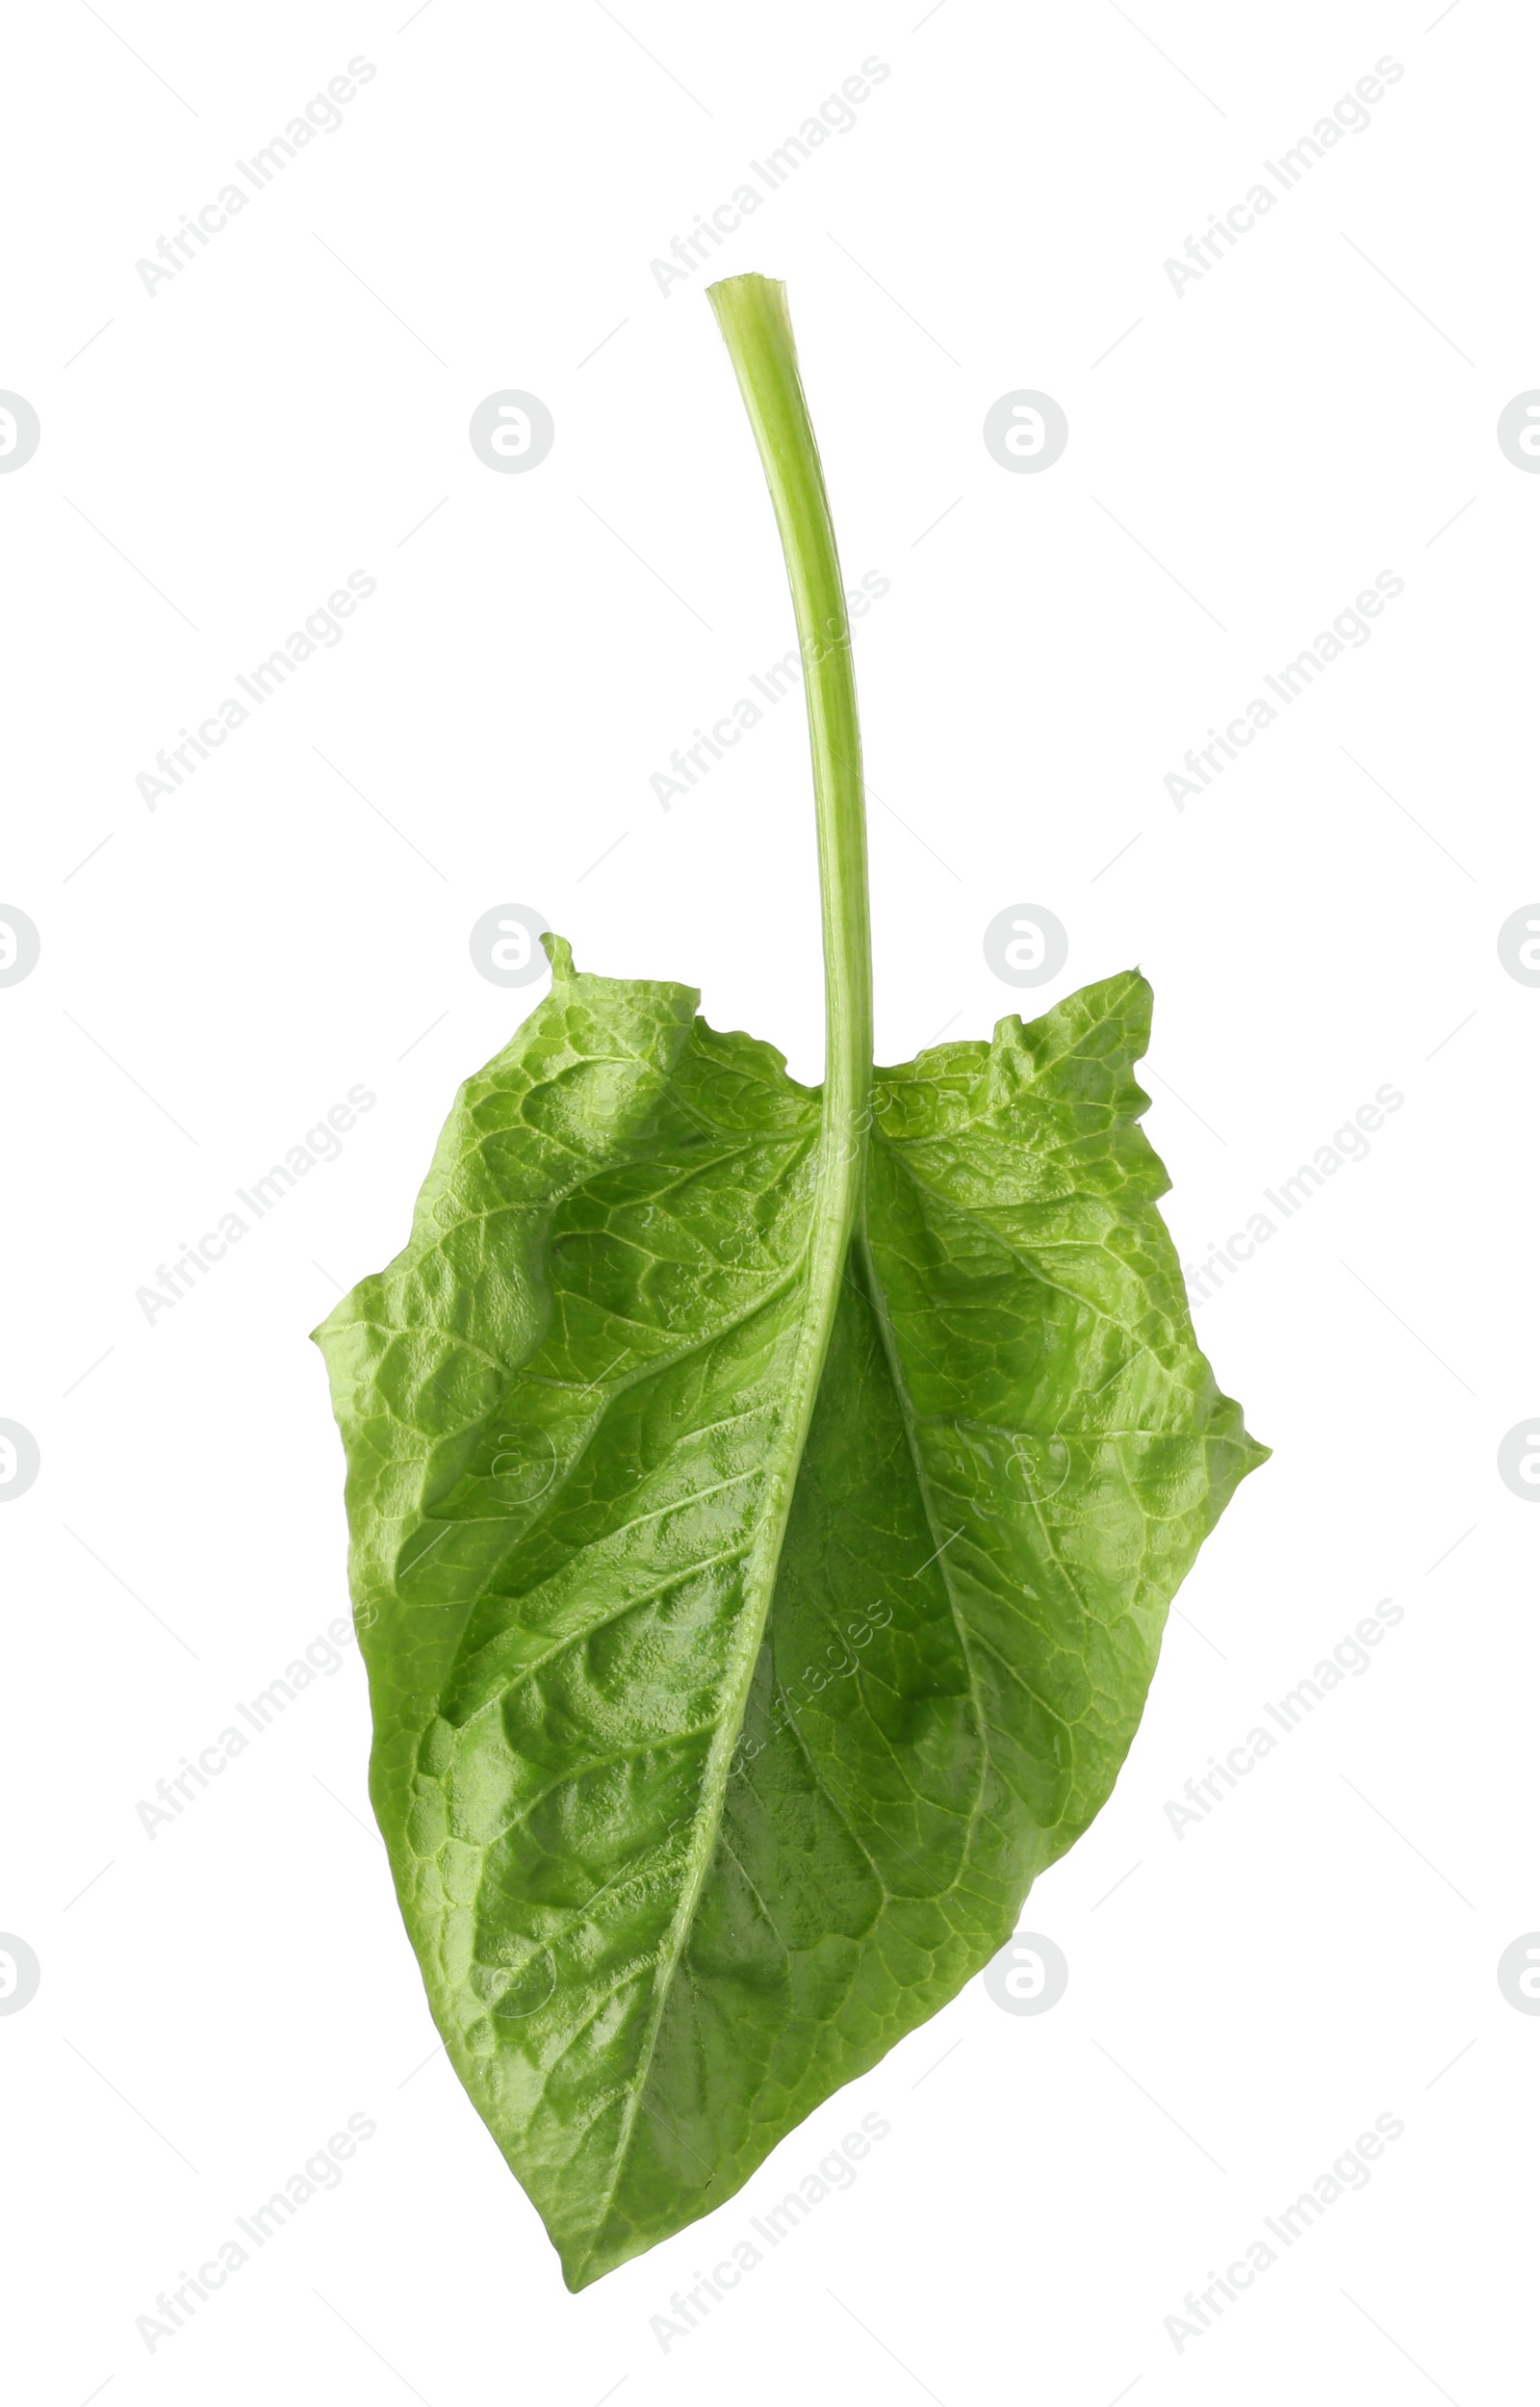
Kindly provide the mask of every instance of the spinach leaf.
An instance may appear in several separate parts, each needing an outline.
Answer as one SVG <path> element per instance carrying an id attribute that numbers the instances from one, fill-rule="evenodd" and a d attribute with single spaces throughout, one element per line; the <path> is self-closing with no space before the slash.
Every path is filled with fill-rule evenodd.
<path id="1" fill-rule="evenodd" d="M 552 993 L 454 1102 L 401 1255 L 347 1296 L 320 1331 L 347 1457 L 351 1581 L 375 1721 L 371 1787 L 405 1919 L 450 2059 L 580 2287 L 724 2202 L 797 2122 L 957 1993 L 1011 1933 L 1025 1892 L 1105 1802 L 1142 1714 L 1168 1601 L 1241 1477 L 1264 1458 L 1195 1346 L 1175 1255 L 1155 1206 L 1167 1178 L 1138 1126 L 1151 996 L 1137 972 L 1103 980 L 1043 1015 L 874 1074 L 859 734 L 839 570 L 781 287 L 750 275 L 713 289 L 781 520 L 808 679 L 824 905 L 829 1042 L 823 1089 L 799 1086 L 769 1045 L 709 1028 L 687 987 L 580 974 L 553 937 Z"/>

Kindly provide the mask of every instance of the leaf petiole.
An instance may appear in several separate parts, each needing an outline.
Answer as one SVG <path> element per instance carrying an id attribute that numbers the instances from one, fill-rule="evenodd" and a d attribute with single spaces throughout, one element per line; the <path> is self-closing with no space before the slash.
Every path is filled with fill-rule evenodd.
<path id="1" fill-rule="evenodd" d="M 821 1163 L 824 1178 L 842 1166 L 852 1174 L 837 1200 L 846 1250 L 859 1207 L 860 1165 L 867 1127 L 872 1069 L 872 985 L 863 778 L 849 623 L 834 531 L 818 453 L 803 390 L 783 284 L 750 272 L 712 285 L 707 294 L 728 348 L 763 465 L 783 548 L 803 661 L 815 797 L 825 967 L 826 1050 Z"/>

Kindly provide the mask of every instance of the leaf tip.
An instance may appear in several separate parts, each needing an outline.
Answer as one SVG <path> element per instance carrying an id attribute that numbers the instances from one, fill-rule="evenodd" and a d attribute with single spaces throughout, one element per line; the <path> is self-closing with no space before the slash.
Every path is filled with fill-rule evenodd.
<path id="1" fill-rule="evenodd" d="M 547 930 L 540 936 L 540 942 L 552 966 L 553 983 L 563 983 L 577 976 L 570 942 L 553 931 Z"/>

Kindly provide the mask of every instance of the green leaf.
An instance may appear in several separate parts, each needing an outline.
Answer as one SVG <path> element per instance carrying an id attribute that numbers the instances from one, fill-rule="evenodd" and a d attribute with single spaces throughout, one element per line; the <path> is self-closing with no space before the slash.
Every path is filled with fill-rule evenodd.
<path id="1" fill-rule="evenodd" d="M 347 1454 L 352 1581 L 375 1723 L 371 1790 L 432 2009 L 457 2071 L 580 2287 L 726 2200 L 786 2132 L 954 1995 L 1010 1935 L 1025 1892 L 1104 1803 L 1142 1713 L 1168 1601 L 1239 1479 L 1263 1457 L 1195 1347 L 1174 1254 L 1154 1204 L 1166 1177 L 1137 1125 L 1150 993 L 1133 973 L 874 1077 L 863 1218 L 827 1279 L 816 1255 L 818 1202 L 837 1174 L 817 1094 L 795 1083 L 771 1047 L 707 1027 L 689 989 L 580 975 L 556 939 L 552 993 L 455 1102 L 401 1255 L 352 1292 L 320 1332 Z M 829 1336 L 805 1421 L 797 1374 L 821 1317 Z"/>
<path id="2" fill-rule="evenodd" d="M 952 1997 L 1008 1938 L 1026 1890 L 1104 1803 L 1142 1713 L 1168 1601 L 1239 1479 L 1262 1458 L 1195 1346 L 1174 1254 L 1154 1206 L 1166 1177 L 1137 1127 L 1150 995 L 1137 973 L 1105 980 L 1043 1016 L 874 1074 L 864 814 L 850 634 L 829 510 L 781 286 L 752 274 L 710 288 L 780 523 L 805 670 L 823 902 L 828 1070 L 818 1092 L 796 1084 L 771 1047 L 707 1027 L 688 988 L 578 975 L 563 940 L 549 939 L 552 993 L 457 1100 L 398 1259 L 353 1290 L 320 1332 L 347 1456 L 352 1586 L 375 1723 L 370 1782 L 404 1916 L 449 2058 L 580 2287 L 725 2201 L 797 2122 Z"/>

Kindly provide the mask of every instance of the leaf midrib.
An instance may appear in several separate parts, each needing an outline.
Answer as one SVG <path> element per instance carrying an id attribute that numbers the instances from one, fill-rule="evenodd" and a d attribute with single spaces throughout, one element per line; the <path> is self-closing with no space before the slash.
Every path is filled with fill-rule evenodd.
<path id="1" fill-rule="evenodd" d="M 638 2066 L 630 2082 L 609 2182 L 591 2221 L 582 2269 L 586 2270 L 608 2223 L 651 2078 L 662 2024 L 718 1842 L 731 1770 L 772 1603 L 790 1508 L 821 1382 L 853 1231 L 864 1147 L 838 1120 L 826 1089 L 822 1154 L 834 1157 L 820 1162 L 805 1253 L 807 1275 L 796 1356 L 787 1382 L 787 1403 L 766 1462 L 764 1499 L 748 1553 L 737 1621 L 721 1692 L 726 1707 L 707 1762 L 686 1875 L 669 1940 L 655 1975 L 654 1999 Z"/>

